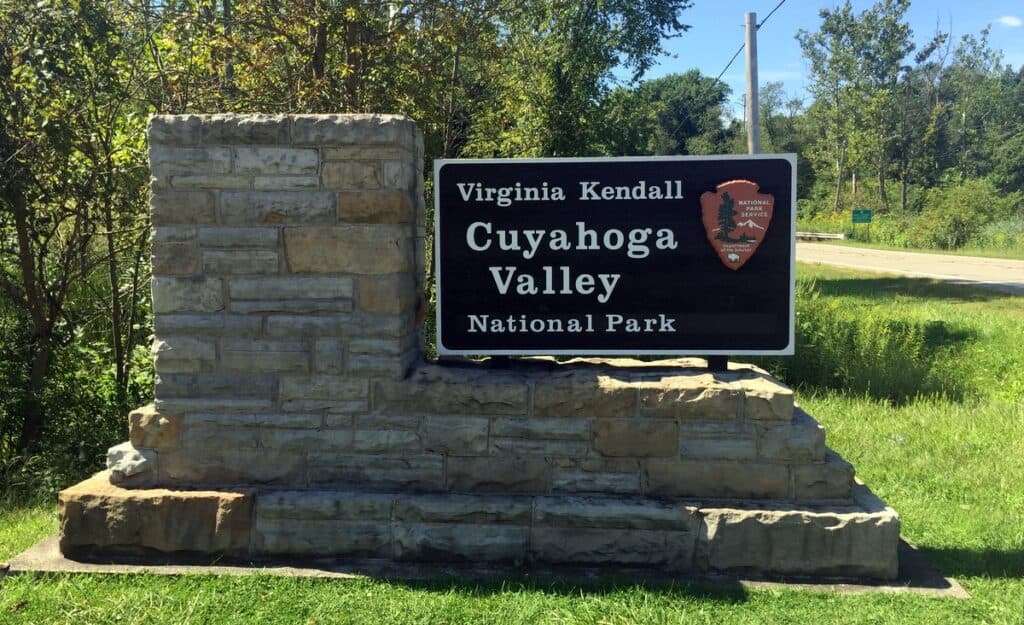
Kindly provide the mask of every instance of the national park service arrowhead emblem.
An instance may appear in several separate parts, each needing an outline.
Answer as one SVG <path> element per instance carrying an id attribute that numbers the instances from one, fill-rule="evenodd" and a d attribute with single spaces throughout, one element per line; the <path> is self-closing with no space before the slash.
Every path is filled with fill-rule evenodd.
<path id="1" fill-rule="evenodd" d="M 717 185 L 716 192 L 706 192 L 701 195 L 702 219 L 708 240 L 725 266 L 733 270 L 738 270 L 750 259 L 763 240 L 772 219 L 774 198 L 771 194 L 758 193 L 759 184 L 746 180 L 733 180 Z"/>

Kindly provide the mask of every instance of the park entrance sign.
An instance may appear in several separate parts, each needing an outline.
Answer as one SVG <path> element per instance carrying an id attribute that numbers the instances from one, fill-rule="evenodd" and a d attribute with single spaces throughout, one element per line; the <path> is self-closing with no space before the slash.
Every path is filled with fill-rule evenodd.
<path id="1" fill-rule="evenodd" d="M 441 355 L 612 354 L 793 354 L 795 157 L 791 155 L 480 160 L 436 160 L 435 183 L 438 301 L 438 350 Z"/>

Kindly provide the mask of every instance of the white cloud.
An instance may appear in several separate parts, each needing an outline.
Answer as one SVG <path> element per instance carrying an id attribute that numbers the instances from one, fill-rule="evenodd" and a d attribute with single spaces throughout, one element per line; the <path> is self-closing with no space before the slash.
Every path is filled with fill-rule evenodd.
<path id="1" fill-rule="evenodd" d="M 1011 28 L 1024 26 L 1024 21 L 1021 17 L 1007 15 L 1006 16 L 1002 16 L 996 19 L 995 23 Z"/>

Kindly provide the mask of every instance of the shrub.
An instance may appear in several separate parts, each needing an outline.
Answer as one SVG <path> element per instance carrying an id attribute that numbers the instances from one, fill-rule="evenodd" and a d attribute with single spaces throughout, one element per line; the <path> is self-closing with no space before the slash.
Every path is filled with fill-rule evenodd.
<path id="1" fill-rule="evenodd" d="M 1018 211 L 1021 203 L 1021 193 L 1003 194 L 987 179 L 970 179 L 957 184 L 945 184 L 927 192 L 925 206 L 914 226 L 921 234 L 929 247 L 944 249 L 954 249 L 962 247 L 984 230 L 985 226 L 992 222 L 1011 217 Z"/>
<path id="2" fill-rule="evenodd" d="M 917 319 L 875 307 L 851 307 L 849 303 L 822 297 L 814 282 L 799 282 L 797 286 L 796 353 L 793 357 L 760 359 L 760 363 L 789 384 L 845 390 L 878 398 L 904 401 L 917 395 L 948 391 L 936 384 L 931 374 L 937 351 L 937 342 L 929 339 L 946 334 L 940 322 Z"/>

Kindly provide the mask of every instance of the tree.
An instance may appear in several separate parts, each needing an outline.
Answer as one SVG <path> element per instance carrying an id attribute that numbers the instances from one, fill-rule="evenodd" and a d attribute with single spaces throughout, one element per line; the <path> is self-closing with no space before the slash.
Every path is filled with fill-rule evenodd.
<path id="1" fill-rule="evenodd" d="M 722 202 L 719 207 L 717 216 L 717 220 L 720 230 L 715 238 L 725 242 L 735 242 L 738 240 L 731 237 L 731 233 L 737 226 L 735 219 L 734 201 L 727 191 L 722 194 Z"/>
<path id="2" fill-rule="evenodd" d="M 134 340 L 122 314 L 124 298 L 138 296 L 137 288 L 130 294 L 120 289 L 122 244 L 129 242 L 137 286 L 141 280 L 138 262 L 145 248 L 143 210 L 141 189 L 146 176 L 136 165 L 141 157 L 142 117 L 131 105 L 133 51 L 109 4 L 87 0 L 0 7 L 0 110 L 0 242 L 0 287 L 16 316 L 26 321 L 23 370 L 18 387 L 20 424 L 14 441 L 0 441 L 24 453 L 38 445 L 50 417 L 42 400 L 57 349 L 73 340 L 91 315 L 90 307 L 99 301 L 105 319 L 115 318 L 103 332 L 113 341 L 119 390 L 127 387 L 127 353 Z M 104 270 L 110 290 L 90 300 L 84 293 L 100 268 Z"/>

